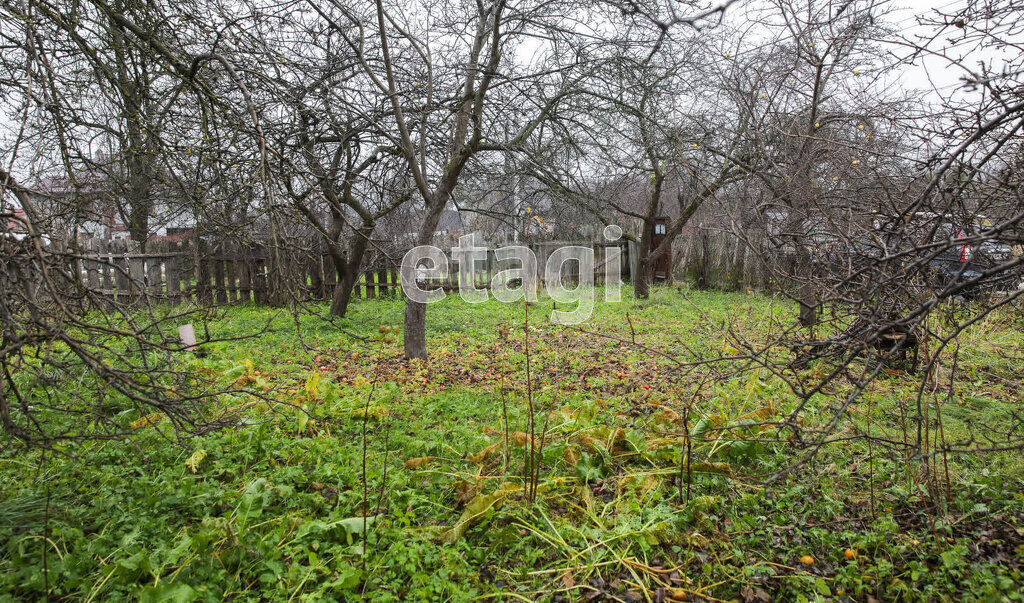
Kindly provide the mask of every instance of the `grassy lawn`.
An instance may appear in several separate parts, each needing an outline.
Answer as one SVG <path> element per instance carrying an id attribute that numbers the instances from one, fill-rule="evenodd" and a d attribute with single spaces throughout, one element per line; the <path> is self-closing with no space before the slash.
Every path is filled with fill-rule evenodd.
<path id="1" fill-rule="evenodd" d="M 549 324 L 550 299 L 531 305 L 528 342 L 522 305 L 466 304 L 456 297 L 428 307 L 430 362 L 406 362 L 390 327 L 402 324 L 403 305 L 392 299 L 358 301 L 341 324 L 362 342 L 311 316 L 295 318 L 285 310 L 233 307 L 207 325 L 213 336 L 246 335 L 270 322 L 270 330 L 258 338 L 208 345 L 205 356 L 181 359 L 192 369 L 259 392 L 274 403 L 241 394 L 222 397 L 217 410 L 237 410 L 239 425 L 178 444 L 161 418 L 113 408 L 119 423 L 136 426 L 134 439 L 83 444 L 69 456 L 10 449 L 0 465 L 0 601 L 55 599 L 103 601 L 490 600 L 610 601 L 727 600 L 1021 600 L 1024 553 L 1024 463 L 1019 452 L 936 455 L 932 468 L 950 479 L 943 509 L 928 510 L 917 464 L 868 446 L 858 433 L 901 439 L 919 378 L 893 369 L 874 382 L 834 429 L 842 437 L 790 472 L 779 474 L 809 453 L 807 444 L 788 440 L 778 423 L 799 402 L 780 377 L 743 361 L 703 362 L 721 356 L 742 356 L 744 343 L 761 343 L 794 315 L 789 302 L 764 296 L 660 288 L 647 301 L 596 302 L 594 318 L 580 328 Z M 1020 378 L 1024 326 L 1019 313 L 1008 310 L 974 326 L 961 340 L 956 394 L 942 404 L 942 438 L 955 443 L 987 429 L 1009 431 L 1024 396 Z M 807 431 L 830 419 L 850 387 L 841 383 L 813 396 L 800 418 Z M 533 404 L 540 459 L 535 501 L 524 495 L 524 467 L 530 436 L 527 407 Z"/>

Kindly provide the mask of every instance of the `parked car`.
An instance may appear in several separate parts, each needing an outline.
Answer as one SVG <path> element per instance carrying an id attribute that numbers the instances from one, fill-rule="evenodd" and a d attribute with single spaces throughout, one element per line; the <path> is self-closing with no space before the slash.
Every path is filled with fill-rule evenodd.
<path id="1" fill-rule="evenodd" d="M 967 238 L 967 230 L 959 227 L 950 222 L 942 222 L 936 232 L 936 237 L 952 243 L 928 263 L 929 267 L 939 286 L 945 286 L 960 282 L 969 282 L 969 286 L 961 290 L 964 295 L 971 296 L 984 291 L 1015 289 L 1021 283 L 1021 273 L 1019 269 L 1003 269 L 991 274 L 985 274 L 1013 258 L 1012 247 L 1004 242 L 994 239 L 987 239 L 978 244 L 957 244 L 957 240 Z M 984 229 L 979 229 L 983 235 Z"/>
<path id="2" fill-rule="evenodd" d="M 877 270 L 901 270 L 911 263 L 927 258 L 922 286 L 933 288 L 945 288 L 951 284 L 965 282 L 970 284 L 960 290 L 960 294 L 969 297 L 987 290 L 1013 290 L 1021 284 L 1024 271 L 1020 268 L 1006 269 L 990 274 L 985 273 L 1011 260 L 1015 255 L 1011 245 L 994 237 L 974 244 L 958 243 L 960 239 L 978 239 L 966 233 L 985 233 L 982 219 L 956 220 L 946 216 L 922 212 L 909 217 L 892 217 L 876 216 L 872 228 L 852 237 L 835 237 L 829 240 L 816 241 L 813 252 L 815 263 L 835 275 L 847 274 L 859 283 L 877 278 Z M 923 244 L 930 240 L 932 252 Z M 935 248 L 942 249 L 935 255 Z"/>

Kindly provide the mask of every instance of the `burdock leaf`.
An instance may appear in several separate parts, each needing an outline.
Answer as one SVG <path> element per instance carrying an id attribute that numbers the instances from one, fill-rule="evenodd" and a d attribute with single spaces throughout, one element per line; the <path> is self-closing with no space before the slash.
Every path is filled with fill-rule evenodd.
<path id="1" fill-rule="evenodd" d="M 484 515 L 491 509 L 497 507 L 514 491 L 518 490 L 520 486 L 506 481 L 495 492 L 486 495 L 478 494 L 468 503 L 458 521 L 441 535 L 447 543 L 454 543 L 463 537 L 472 523 Z"/>
<path id="2" fill-rule="evenodd" d="M 466 460 L 471 463 L 478 463 L 483 461 L 490 455 L 502 447 L 501 441 L 484 448 L 477 453 L 466 457 Z"/>

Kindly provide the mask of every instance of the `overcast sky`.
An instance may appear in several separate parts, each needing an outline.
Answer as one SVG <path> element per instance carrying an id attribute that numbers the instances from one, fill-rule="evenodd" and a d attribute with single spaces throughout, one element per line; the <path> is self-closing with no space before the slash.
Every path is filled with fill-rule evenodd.
<path id="1" fill-rule="evenodd" d="M 906 90 L 922 90 L 921 99 L 935 101 L 952 96 L 968 98 L 974 93 L 964 90 L 962 79 L 965 75 L 965 71 L 939 56 L 920 60 L 916 65 L 906 68 L 892 83 Z M 967 0 L 892 0 L 888 5 L 890 11 L 885 20 L 900 29 L 904 37 L 911 40 L 927 38 L 935 34 L 935 29 L 918 25 L 918 18 L 930 14 L 935 15 L 935 8 L 947 13 L 953 13 L 967 5 Z M 945 49 L 949 55 L 963 59 L 963 64 L 977 70 L 978 61 L 984 61 L 993 71 L 1001 71 L 1004 61 L 1017 59 L 1009 54 L 1013 49 L 1003 52 L 992 50 L 980 53 L 971 47 L 949 44 L 946 40 L 957 33 L 956 28 L 948 28 L 942 37 L 935 40 L 930 46 L 939 49 Z M 762 12 L 759 17 L 750 14 L 763 9 L 765 5 L 757 0 L 732 5 L 726 16 L 726 22 L 754 21 L 765 16 Z M 9 160 L 10 143 L 13 139 L 12 124 L 8 119 L 11 107 L 5 107 L 0 119 L 0 159 L 6 165 Z M 893 43 L 891 48 L 895 58 L 905 56 L 908 51 Z M 21 160 L 14 165 L 14 171 L 17 175 L 26 167 Z"/>
<path id="2" fill-rule="evenodd" d="M 907 69 L 902 84 L 909 89 L 927 90 L 934 94 L 946 97 L 952 94 L 972 94 L 962 88 L 964 78 L 968 73 L 941 57 L 932 57 L 920 61 L 916 67 Z M 935 15 L 936 8 L 946 14 L 954 14 L 969 4 L 964 0 L 893 0 L 894 20 L 904 28 L 904 35 L 909 38 L 934 36 L 934 28 L 917 26 L 917 17 L 930 14 Z M 949 27 L 933 44 L 934 49 L 944 49 L 950 56 L 961 60 L 964 65 L 976 71 L 980 62 L 984 62 L 992 71 L 1001 71 L 1005 63 L 1018 58 L 1014 50 L 997 51 L 992 49 L 979 51 L 971 45 L 957 45 L 949 42 L 957 30 Z"/>

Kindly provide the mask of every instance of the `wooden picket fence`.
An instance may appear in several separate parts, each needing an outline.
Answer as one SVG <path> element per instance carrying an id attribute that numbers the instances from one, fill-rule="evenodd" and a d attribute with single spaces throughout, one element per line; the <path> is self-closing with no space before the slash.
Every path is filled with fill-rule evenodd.
<path id="1" fill-rule="evenodd" d="M 257 251 L 241 249 L 229 254 L 222 251 L 200 255 L 183 244 L 163 241 L 150 244 L 146 254 L 134 250 L 124 241 L 89 240 L 80 245 L 82 251 L 78 269 L 85 285 L 91 292 L 120 302 L 134 300 L 145 297 L 153 301 L 176 303 L 191 299 L 204 303 L 254 302 L 266 303 L 268 296 L 267 262 L 264 254 Z"/>
<path id="2" fill-rule="evenodd" d="M 289 299 L 330 300 L 337 283 L 336 271 L 329 254 L 285 254 L 275 259 L 266 248 L 255 246 L 199 250 L 189 243 L 169 241 L 150 242 L 146 253 L 138 253 L 124 241 L 91 240 L 80 245 L 78 268 L 84 286 L 93 293 L 120 302 L 140 300 L 174 303 L 190 301 L 206 305 L 250 302 L 261 305 L 280 303 Z M 702 230 L 681 235 L 675 244 L 674 273 L 700 287 L 730 289 L 768 288 L 770 279 L 767 268 L 751 248 L 731 232 Z M 387 255 L 378 252 L 370 253 L 352 292 L 352 300 L 400 296 L 400 262 L 406 250 L 400 250 Z M 602 282 L 609 248 L 620 247 L 621 278 L 627 282 L 635 269 L 635 244 L 622 241 L 616 244 L 575 242 L 539 242 L 531 245 L 538 257 L 538 268 L 543 273 L 546 258 L 560 245 L 584 245 L 593 247 L 595 252 L 595 282 Z M 500 270 L 492 249 L 476 271 L 475 289 L 489 288 L 495 273 Z M 450 259 L 448 278 L 431 280 L 425 285 L 456 292 L 460 287 L 458 264 Z M 559 277 L 565 282 L 579 282 L 570 263 Z"/>
<path id="3" fill-rule="evenodd" d="M 770 271 L 756 249 L 760 245 L 761 235 L 755 231 L 744 233 L 745 240 L 728 230 L 710 229 L 698 229 L 689 233 L 681 234 L 675 242 L 677 261 L 676 271 L 698 288 L 712 288 L 728 290 L 761 290 L 769 288 L 771 278 Z"/>
<path id="4" fill-rule="evenodd" d="M 369 259 L 368 266 L 363 268 L 353 288 L 352 299 L 366 298 L 393 297 L 397 295 L 400 284 L 399 269 L 400 255 L 395 258 L 388 258 L 382 255 L 378 255 Z M 306 264 L 304 273 L 306 286 L 305 292 L 310 298 L 321 300 L 330 299 L 337 284 L 337 275 L 332 258 L 327 254 L 323 254 Z"/>
<path id="5" fill-rule="evenodd" d="M 151 301 L 178 303 L 189 300 L 204 304 L 253 303 L 264 305 L 282 300 L 273 293 L 313 300 L 329 299 L 337 283 L 336 271 L 329 254 L 316 256 L 283 254 L 276 258 L 264 248 L 250 246 L 199 252 L 185 243 L 166 241 L 150 242 L 146 253 L 139 253 L 124 241 L 89 240 L 82 244 L 77 269 L 86 288 L 95 294 L 120 302 L 137 300 L 144 297 Z M 353 298 L 395 296 L 399 283 L 398 264 L 383 257 L 361 273 L 353 291 Z"/>
<path id="6" fill-rule="evenodd" d="M 142 299 L 154 302 L 179 303 L 190 300 L 204 305 L 253 302 L 260 305 L 278 303 L 291 299 L 323 300 L 330 299 L 337 284 L 337 274 L 329 254 L 271 254 L 268 249 L 256 246 L 216 247 L 212 249 L 198 249 L 192 244 L 167 240 L 151 241 L 145 253 L 139 253 L 129 242 L 92 239 L 79 245 L 77 270 L 85 287 L 92 293 L 119 302 L 132 302 Z M 369 255 L 352 292 L 352 299 L 399 296 L 400 278 L 399 264 L 406 251 L 401 250 L 387 255 L 376 251 Z M 488 289 L 496 273 L 501 269 L 491 249 L 478 267 L 474 288 Z M 447 279 L 431 279 L 425 286 L 457 291 L 460 287 L 458 264 L 450 259 Z M 595 282 L 603 281 L 607 251 L 613 244 L 574 243 L 593 246 L 595 253 Z M 548 255 L 558 246 L 573 244 L 544 242 L 533 245 L 541 273 Z M 622 279 L 628 279 L 631 269 L 630 245 L 622 241 L 619 245 Z M 580 277 L 569 263 L 558 278 L 568 282 L 577 282 Z"/>

